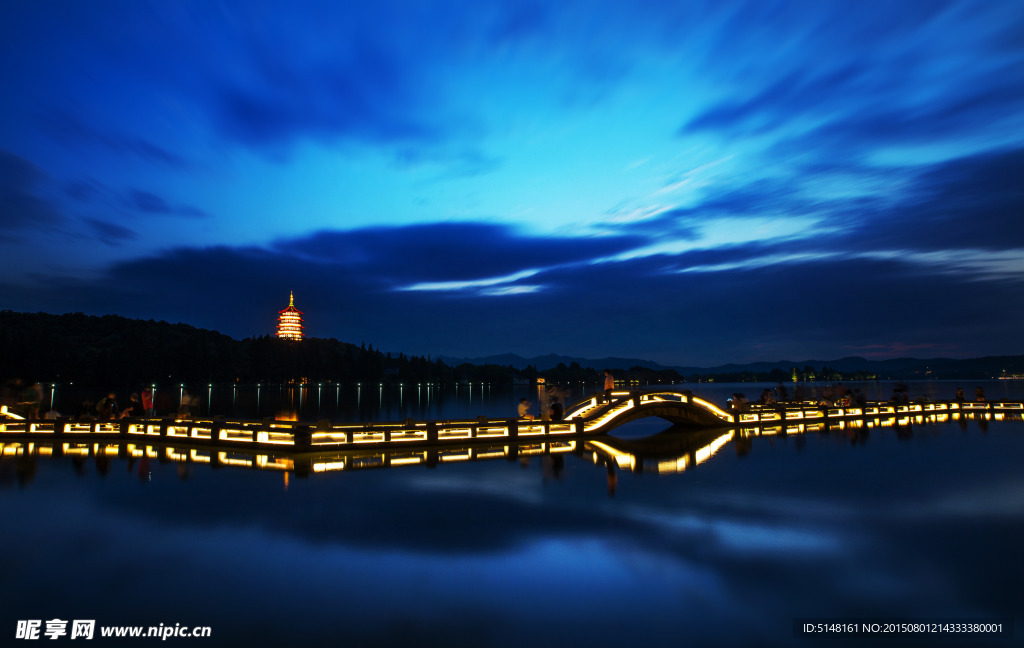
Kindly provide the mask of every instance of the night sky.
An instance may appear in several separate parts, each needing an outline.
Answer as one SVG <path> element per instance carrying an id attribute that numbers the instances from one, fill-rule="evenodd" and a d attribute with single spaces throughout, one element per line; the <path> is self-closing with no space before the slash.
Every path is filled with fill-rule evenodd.
<path id="1" fill-rule="evenodd" d="M 5 0 L 0 15 L 0 309 L 107 314 L 187 323 L 240 337 L 269 334 L 291 290 L 312 335 L 423 355 L 477 356 L 500 353 L 641 357 L 681 365 L 842 357 L 963 357 L 1023 353 L 1024 221 L 1024 7 L 1019 0 L 809 2 L 336 2 L 93 1 Z"/>

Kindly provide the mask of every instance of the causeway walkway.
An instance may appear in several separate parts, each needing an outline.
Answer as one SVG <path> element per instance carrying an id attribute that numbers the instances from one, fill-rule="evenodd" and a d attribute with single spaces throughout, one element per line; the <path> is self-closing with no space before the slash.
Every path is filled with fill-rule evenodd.
<path id="1" fill-rule="evenodd" d="M 61 441 L 69 444 L 108 441 L 143 443 L 151 441 L 173 444 L 273 451 L 277 454 L 315 453 L 369 449 L 388 449 L 542 442 L 605 437 L 617 427 L 638 419 L 655 416 L 692 431 L 768 426 L 788 426 L 849 421 L 867 422 L 925 416 L 941 419 L 971 414 L 995 418 L 1024 414 L 1024 402 L 968 402 L 948 401 L 902 404 L 877 402 L 858 407 L 823 406 L 812 402 L 790 402 L 767 406 L 750 405 L 741 411 L 726 410 L 683 389 L 663 389 L 652 391 L 613 391 L 607 400 L 603 393 L 581 400 L 567 409 L 563 421 L 534 421 L 515 419 L 492 419 L 388 422 L 366 423 L 299 422 L 271 420 L 227 420 L 221 417 L 193 419 L 166 418 L 83 421 L 68 419 L 24 420 L 0 408 L 0 442 L 9 439 Z"/>

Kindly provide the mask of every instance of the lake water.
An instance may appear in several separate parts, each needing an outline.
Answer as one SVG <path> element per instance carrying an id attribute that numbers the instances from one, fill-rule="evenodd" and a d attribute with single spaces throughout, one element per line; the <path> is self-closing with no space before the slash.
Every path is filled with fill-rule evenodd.
<path id="1" fill-rule="evenodd" d="M 0 597 L 0 636 L 14 643 L 17 620 L 92 619 L 98 625 L 209 626 L 211 638 L 166 640 L 196 645 L 357 646 L 791 646 L 836 645 L 827 637 L 793 637 L 794 618 L 1012 618 L 1023 610 L 1021 544 L 1024 539 L 1024 421 L 965 420 L 865 430 L 762 436 L 726 443 L 700 463 L 675 474 L 609 470 L 587 453 L 314 474 L 302 479 L 288 473 L 103 457 L 4 456 L 0 462 L 0 514 L 5 522 L 0 547 L 7 558 Z M 837 640 L 839 645 L 1020 645 L 1020 627 L 1012 638 L 941 637 Z M 736 390 L 756 398 L 761 385 L 709 385 L 695 391 L 719 403 Z M 662 430 L 668 425 L 650 418 L 621 429 L 630 441 Z M 1022 398 L 1020 382 L 984 383 L 990 398 Z M 912 395 L 951 396 L 957 384 L 910 384 Z M 498 404 L 479 399 L 480 413 L 502 410 L 517 394 L 509 393 Z M 446 399 L 460 405 L 436 418 L 457 418 L 465 410 L 460 399 Z"/>

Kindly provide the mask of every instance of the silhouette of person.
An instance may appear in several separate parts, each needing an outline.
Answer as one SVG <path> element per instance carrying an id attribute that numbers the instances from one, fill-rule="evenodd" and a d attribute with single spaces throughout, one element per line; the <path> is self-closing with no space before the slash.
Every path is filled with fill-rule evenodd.
<path id="1" fill-rule="evenodd" d="M 606 401 L 610 402 L 612 393 L 615 387 L 615 381 L 610 369 L 604 369 L 604 389 Z"/>
<path id="2" fill-rule="evenodd" d="M 100 419 L 113 419 L 117 417 L 118 411 L 118 406 L 116 400 L 116 394 L 111 391 L 108 395 L 99 401 L 96 405 L 96 409 Z"/>
<path id="3" fill-rule="evenodd" d="M 550 421 L 562 421 L 564 413 L 563 407 L 558 397 L 552 397 L 552 400 L 549 413 L 550 413 Z"/>

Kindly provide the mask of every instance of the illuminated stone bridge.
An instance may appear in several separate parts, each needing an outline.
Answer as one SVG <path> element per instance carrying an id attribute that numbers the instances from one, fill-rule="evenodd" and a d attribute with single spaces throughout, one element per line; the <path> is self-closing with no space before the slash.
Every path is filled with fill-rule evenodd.
<path id="1" fill-rule="evenodd" d="M 561 422 L 480 418 L 473 420 L 415 421 L 367 423 L 295 422 L 266 419 L 259 421 L 229 421 L 219 417 L 204 419 L 126 419 L 114 421 L 25 420 L 0 410 L 0 438 L 36 439 L 69 443 L 91 443 L 104 440 L 137 443 L 156 442 L 189 446 L 210 446 L 239 449 L 263 449 L 290 454 L 358 450 L 368 448 L 395 449 L 404 447 L 543 442 L 602 437 L 620 426 L 641 418 L 655 416 L 694 431 L 759 426 L 868 421 L 883 418 L 925 416 L 947 417 L 970 413 L 999 417 L 1024 413 L 1024 404 L 1017 402 L 943 402 L 905 404 L 873 403 L 860 407 L 835 407 L 793 402 L 769 406 L 753 406 L 743 411 L 726 411 L 686 390 L 665 390 L 651 391 L 613 391 L 608 399 L 601 393 L 570 406 Z"/>

